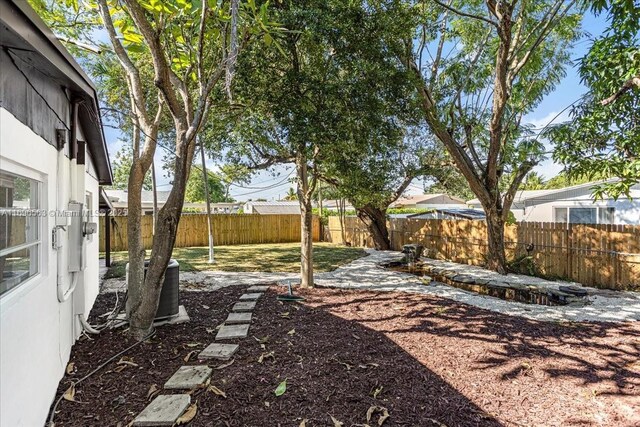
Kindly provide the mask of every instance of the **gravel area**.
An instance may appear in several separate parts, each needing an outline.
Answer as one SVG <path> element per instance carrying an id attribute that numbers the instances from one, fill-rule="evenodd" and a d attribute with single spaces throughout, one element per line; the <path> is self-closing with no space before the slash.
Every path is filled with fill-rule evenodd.
<path id="1" fill-rule="evenodd" d="M 508 301 L 463 290 L 436 282 L 426 285 L 422 279 L 414 275 L 383 268 L 379 264 L 400 259 L 402 255 L 400 252 L 367 250 L 369 255 L 354 261 L 333 271 L 316 274 L 315 281 L 317 286 L 378 291 L 398 291 L 434 295 L 500 313 L 524 317 L 530 319 L 552 321 L 593 321 L 614 322 L 640 320 L 640 293 L 589 289 L 593 294 L 588 297 L 589 301 L 588 305 L 582 307 L 566 306 L 546 306 Z M 231 286 L 263 284 L 290 279 L 295 280 L 299 275 L 295 273 L 241 273 L 209 271 L 205 272 L 182 272 L 180 276 L 183 290 L 211 291 Z M 492 279 L 505 280 L 505 277 L 478 267 L 429 259 L 429 263 L 436 263 L 444 268 L 458 268 L 465 274 L 474 275 Z M 555 282 L 524 275 L 508 274 L 508 282 L 554 287 L 562 285 L 581 285 L 570 282 Z M 103 291 L 123 290 L 125 285 L 122 279 L 108 279 L 103 282 Z"/>

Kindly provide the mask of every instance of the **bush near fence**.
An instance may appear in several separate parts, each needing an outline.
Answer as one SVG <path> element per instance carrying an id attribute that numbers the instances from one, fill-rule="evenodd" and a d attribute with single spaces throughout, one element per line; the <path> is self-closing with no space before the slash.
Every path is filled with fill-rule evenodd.
<path id="1" fill-rule="evenodd" d="M 521 222 L 505 227 L 505 240 L 508 260 L 530 255 L 537 274 L 543 277 L 571 280 L 585 285 L 602 288 L 640 290 L 640 226 Z M 417 243 L 424 245 L 427 250 L 426 256 L 472 265 L 485 265 L 487 249 L 487 229 L 484 221 L 393 218 L 388 221 L 391 243 L 393 250 L 401 250 L 404 244 Z M 346 217 L 345 222 L 345 233 L 347 242 L 354 246 L 374 247 L 363 223 L 356 217 Z M 327 241 L 343 244 L 339 217 L 330 217 L 323 237 Z M 527 245 L 533 245 L 532 251 L 528 252 Z"/>
<path id="2" fill-rule="evenodd" d="M 246 244 L 300 242 L 301 233 L 301 220 L 300 215 L 267 215 L 245 214 L 212 214 L 215 245 L 231 245 Z M 182 214 L 176 236 L 175 247 L 192 247 L 208 245 L 208 230 L 206 214 Z M 128 249 L 127 222 L 127 216 L 110 217 L 111 223 L 111 251 L 124 251 Z M 152 242 L 152 229 L 153 219 L 151 215 L 143 215 L 141 223 L 143 242 L 145 249 L 150 249 Z M 105 251 L 105 240 L 104 226 L 105 216 L 100 216 L 100 250 Z M 313 235 L 314 241 L 320 240 L 320 227 L 319 218 L 314 216 L 313 221 Z"/>

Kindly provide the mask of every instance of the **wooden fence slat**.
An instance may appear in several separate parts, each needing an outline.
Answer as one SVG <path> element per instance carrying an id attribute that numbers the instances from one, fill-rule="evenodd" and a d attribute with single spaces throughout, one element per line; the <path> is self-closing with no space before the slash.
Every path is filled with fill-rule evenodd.
<path id="1" fill-rule="evenodd" d="M 508 259 L 527 254 L 526 245 L 534 244 L 532 255 L 538 269 L 546 277 L 571 280 L 590 286 L 618 289 L 640 288 L 640 226 L 623 225 L 542 223 L 523 222 L 505 226 L 505 237 Z M 425 246 L 428 256 L 438 259 L 445 259 L 465 264 L 482 265 L 485 259 L 487 234 L 485 221 L 447 220 L 426 220 L 410 218 L 391 218 L 388 222 L 392 250 L 399 250 L 407 243 L 419 243 Z M 373 246 L 364 225 L 357 217 L 346 217 L 345 222 L 345 239 L 355 246 Z M 339 217 L 330 217 L 324 231 L 326 240 L 342 244 Z"/>
<path id="2" fill-rule="evenodd" d="M 265 215 L 243 214 L 213 214 L 212 219 L 215 245 L 232 245 L 243 244 L 299 242 L 301 233 L 301 220 L 299 215 Z M 183 214 L 180 220 L 176 236 L 175 247 L 208 246 L 208 231 L 206 214 Z M 127 222 L 127 216 L 111 216 L 111 251 L 124 251 L 128 249 Z M 152 229 L 152 216 L 144 215 L 141 220 L 142 238 L 145 249 L 151 248 L 153 238 Z M 320 224 L 318 216 L 313 217 L 313 241 L 320 241 Z M 104 237 L 104 226 L 105 216 L 100 216 L 100 250 L 105 251 Z"/>

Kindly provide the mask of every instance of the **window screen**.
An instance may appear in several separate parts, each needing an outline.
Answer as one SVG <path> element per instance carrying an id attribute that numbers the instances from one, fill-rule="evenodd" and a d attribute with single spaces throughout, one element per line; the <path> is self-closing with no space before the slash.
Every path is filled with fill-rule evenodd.
<path id="1" fill-rule="evenodd" d="M 614 222 L 614 218 L 615 208 L 611 207 L 608 207 L 604 208 L 600 208 L 599 211 L 599 223 L 604 224 L 613 224 Z"/>
<path id="2" fill-rule="evenodd" d="M 0 296 L 25 281 L 39 272 L 39 255 L 41 243 L 40 216 L 40 202 L 41 182 L 4 171 L 0 171 Z"/>
<path id="3" fill-rule="evenodd" d="M 567 221 L 567 208 L 555 208 L 555 222 L 566 223 Z"/>
<path id="4" fill-rule="evenodd" d="M 569 222 L 572 223 L 593 224 L 597 223 L 597 208 L 571 208 L 569 211 Z"/>

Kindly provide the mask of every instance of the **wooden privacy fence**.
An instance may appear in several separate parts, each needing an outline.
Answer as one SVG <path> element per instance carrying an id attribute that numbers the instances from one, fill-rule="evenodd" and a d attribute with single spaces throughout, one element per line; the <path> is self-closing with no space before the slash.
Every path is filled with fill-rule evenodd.
<path id="1" fill-rule="evenodd" d="M 511 260 L 522 256 L 531 255 L 537 274 L 546 277 L 570 280 L 589 286 L 617 289 L 640 289 L 640 226 L 619 225 L 571 224 L 522 222 L 506 226 L 505 235 L 507 259 Z M 484 221 L 393 218 L 388 221 L 391 242 L 393 250 L 401 250 L 404 244 L 417 243 L 424 245 L 427 250 L 426 256 L 467 264 L 481 265 L 485 263 L 487 248 L 487 229 Z M 363 223 L 356 217 L 346 217 L 345 222 L 345 239 L 354 246 L 373 247 L 372 242 Z M 339 217 L 330 217 L 328 225 L 325 229 L 325 240 L 342 244 L 342 235 Z M 527 245 L 533 245 L 532 250 L 527 252 Z"/>
<path id="2" fill-rule="evenodd" d="M 212 214 L 215 245 L 227 245 L 269 243 L 299 242 L 301 234 L 301 220 L 300 215 L 266 215 L 244 214 Z M 176 238 L 175 247 L 208 246 L 208 231 L 206 214 L 182 214 L 178 228 Z M 111 251 L 123 251 L 128 249 L 127 222 L 127 216 L 110 217 L 111 223 Z M 150 249 L 152 242 L 152 215 L 143 215 L 142 220 L 142 236 L 145 249 Z M 104 226 L 105 216 L 100 216 L 100 250 L 105 251 L 105 240 Z M 319 218 L 314 216 L 313 221 L 313 237 L 315 242 L 320 239 L 320 225 Z"/>

